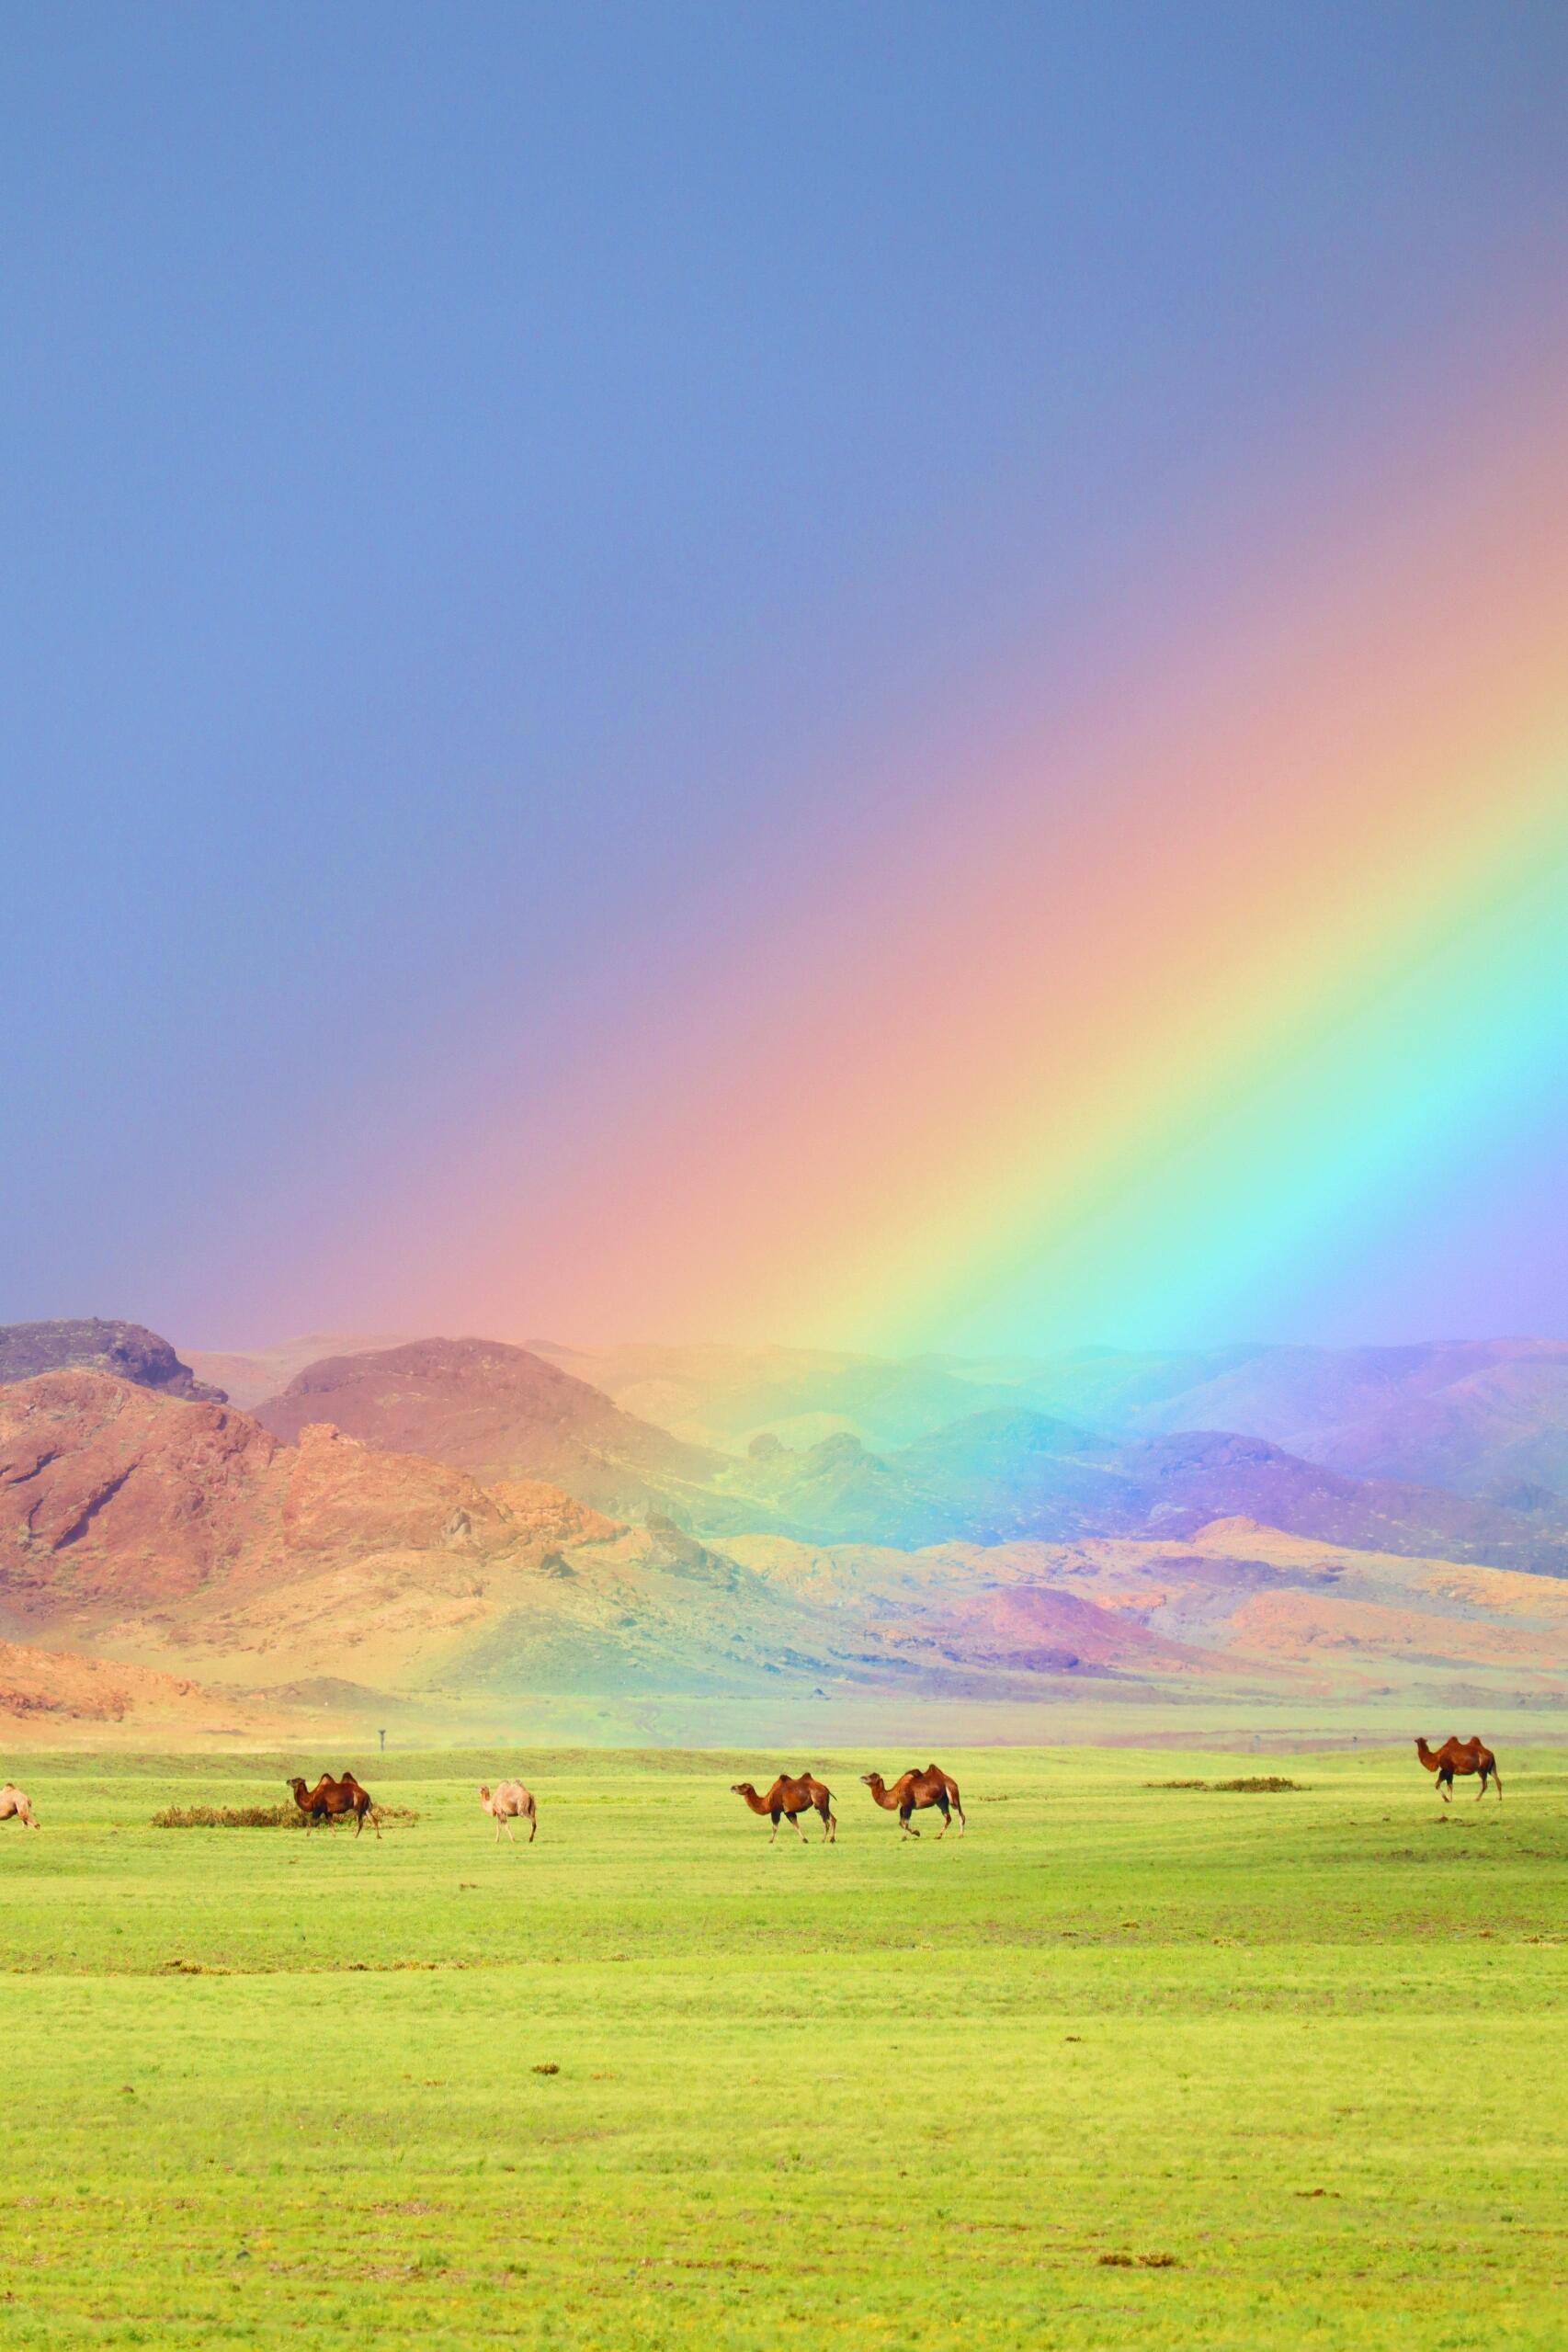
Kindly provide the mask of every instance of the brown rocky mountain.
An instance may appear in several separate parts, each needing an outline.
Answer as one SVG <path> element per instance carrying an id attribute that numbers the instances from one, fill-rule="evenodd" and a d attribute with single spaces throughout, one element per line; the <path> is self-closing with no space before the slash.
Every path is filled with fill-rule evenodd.
<path id="1" fill-rule="evenodd" d="M 278 1437 L 292 1439 L 309 1422 L 327 1421 L 369 1445 L 454 1464 L 487 1484 L 502 1480 L 542 1479 L 617 1517 L 643 1519 L 653 1511 L 685 1517 L 688 1496 L 704 1487 L 725 1467 L 723 1458 L 623 1411 L 600 1391 L 519 1346 L 473 1339 L 429 1339 L 369 1354 L 328 1358 L 309 1367 L 257 1410 L 257 1418 Z M 709 1523 L 733 1523 L 734 1514 L 715 1502 Z"/>
<path id="2" fill-rule="evenodd" d="M 223 1390 L 202 1381 L 165 1339 L 139 1324 L 89 1318 L 0 1325 L 0 1384 L 27 1380 L 43 1372 L 74 1367 L 92 1369 L 174 1397 L 222 1403 L 227 1400 Z"/>
<path id="3" fill-rule="evenodd" d="M 470 1563 L 518 1553 L 535 1540 L 497 1499 L 455 1468 L 361 1448 L 327 1426 L 305 1429 L 298 1446 L 285 1446 L 254 1419 L 225 1405 L 174 1400 L 92 1370 L 53 1371 L 0 1391 L 0 1617 L 119 1620 L 204 1596 L 277 1589 L 327 1564 L 339 1572 L 367 1559 Z M 559 1497 L 559 1518 L 570 1520 L 576 1507 Z"/>
<path id="4" fill-rule="evenodd" d="M 807 1609 L 652 1512 L 646 1528 L 628 1528 L 537 1479 L 504 1481 L 493 1491 L 452 1465 L 363 1445 L 326 1424 L 307 1424 L 290 1445 L 234 1408 L 174 1400 L 99 1373 L 66 1369 L 0 1389 L 0 1639 L 15 1647 L 0 1715 L 40 1716 L 51 1690 L 78 1713 L 153 1707 L 173 1721 L 220 1707 L 310 1704 L 312 1690 L 392 1694 L 415 1703 L 506 1690 L 754 1688 L 783 1662 L 824 1671 L 831 1658 Z M 128 1670 L 117 1681 L 84 1676 L 83 1660 Z M 61 1656 L 55 1682 L 40 1658 Z"/>
<path id="5" fill-rule="evenodd" d="M 460 1467 L 365 1445 L 325 1424 L 306 1423 L 291 1445 L 233 1408 L 173 1398 L 97 1372 L 69 1369 L 0 1388 L 0 1725 L 19 1739 L 119 1723 L 130 1736 L 254 1736 L 335 1721 L 505 1721 L 576 1699 L 630 1710 L 675 1695 L 696 1733 L 707 1709 L 788 1691 L 845 1706 L 909 1698 L 1027 1709 L 1078 1690 L 1097 1699 L 1226 1689 L 1256 1699 L 1354 1693 L 1553 1698 L 1568 1686 L 1568 1584 L 1496 1568 L 1366 1550 L 1236 1517 L 1188 1524 L 1226 1459 L 1208 1446 L 1167 1461 L 1179 1506 L 1159 1531 L 908 1547 L 807 1544 L 774 1532 L 703 1541 L 652 1510 L 631 1528 L 533 1476 L 484 1484 Z M 960 1459 L 989 1478 L 1007 1465 L 1020 1432 L 992 1428 L 960 1446 Z M 1081 1435 L 1054 1426 L 1044 1437 L 1065 1446 Z"/>

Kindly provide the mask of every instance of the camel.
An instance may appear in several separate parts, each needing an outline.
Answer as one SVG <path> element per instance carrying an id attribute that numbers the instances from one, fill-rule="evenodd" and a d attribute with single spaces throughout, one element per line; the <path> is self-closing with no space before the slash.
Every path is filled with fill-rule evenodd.
<path id="1" fill-rule="evenodd" d="M 324 1793 L 336 1786 L 330 1776 L 321 1775 L 314 1789 L 308 1789 L 302 1778 L 296 1777 L 286 1783 L 291 1791 L 298 1809 L 305 1817 L 307 1830 L 330 1817 Z"/>
<path id="2" fill-rule="evenodd" d="M 370 1819 L 376 1837 L 380 1839 L 381 1834 L 377 1812 L 370 1795 L 357 1779 L 350 1769 L 346 1769 L 337 1785 L 340 1798 L 346 1800 L 340 1809 L 344 1812 L 352 1811 L 356 1818 L 356 1837 L 361 1833 L 365 1818 Z"/>
<path id="3" fill-rule="evenodd" d="M 936 1764 L 928 1764 L 923 1772 L 913 1767 L 904 1771 L 890 1788 L 875 1771 L 861 1777 L 880 1807 L 899 1812 L 902 1835 L 918 1837 L 921 1833 L 911 1826 L 911 1812 L 935 1806 L 943 1815 L 943 1829 L 937 1833 L 937 1841 L 947 1834 L 952 1813 L 956 1813 L 961 1836 L 967 1824 L 957 1783 Z"/>
<path id="4" fill-rule="evenodd" d="M 517 1837 L 511 1823 L 517 1818 L 526 1819 L 529 1825 L 528 1842 L 532 1843 L 537 1833 L 537 1810 L 534 1797 L 518 1780 L 513 1779 L 501 1782 L 493 1793 L 488 1786 L 482 1784 L 478 1792 L 483 1809 L 494 1818 L 496 1842 L 500 1843 L 504 1825 L 514 1845 Z"/>
<path id="5" fill-rule="evenodd" d="M 1437 1775 L 1437 1792 L 1444 1802 L 1450 1802 L 1454 1778 L 1479 1775 L 1478 1802 L 1484 1797 L 1489 1778 L 1495 1782 L 1498 1801 L 1502 1801 L 1502 1788 L 1494 1754 L 1476 1736 L 1465 1742 L 1451 1734 L 1437 1751 L 1430 1748 L 1424 1738 L 1417 1738 L 1415 1744 L 1418 1758 L 1426 1768 Z"/>
<path id="6" fill-rule="evenodd" d="M 797 1778 L 779 1774 L 765 1796 L 759 1796 L 750 1781 L 733 1785 L 731 1792 L 740 1795 L 754 1812 L 771 1818 L 770 1846 L 776 1841 L 780 1817 L 787 1818 L 802 1842 L 806 1842 L 798 1816 L 805 1811 L 814 1810 L 824 1824 L 824 1842 L 835 1842 L 836 1822 L 832 1810 L 832 1792 L 808 1771 Z"/>
<path id="7" fill-rule="evenodd" d="M 8 1780 L 0 1790 L 0 1821 L 12 1817 L 17 1818 L 26 1828 L 38 1829 L 40 1825 L 27 1795 Z"/>
<path id="8" fill-rule="evenodd" d="M 322 1775 L 313 1790 L 308 1790 L 302 1778 L 295 1778 L 287 1783 L 301 1812 L 305 1815 L 307 1831 L 323 1819 L 335 1825 L 337 1819 L 352 1814 L 356 1820 L 356 1836 L 361 1834 L 365 1818 L 369 1818 L 378 1840 L 381 1835 L 372 1800 L 350 1771 L 347 1771 L 338 1781 L 328 1775 Z"/>

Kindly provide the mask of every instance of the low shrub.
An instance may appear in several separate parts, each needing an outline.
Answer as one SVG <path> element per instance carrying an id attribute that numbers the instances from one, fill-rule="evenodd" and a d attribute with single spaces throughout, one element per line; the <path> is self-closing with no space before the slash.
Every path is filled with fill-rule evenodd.
<path id="1" fill-rule="evenodd" d="M 1179 1779 L 1145 1783 L 1146 1788 L 1157 1790 L 1193 1790 L 1223 1792 L 1274 1792 L 1301 1790 L 1305 1785 L 1279 1776 L 1269 1775 L 1240 1778 L 1214 1782 L 1200 1779 Z"/>
<path id="2" fill-rule="evenodd" d="M 197 1805 L 166 1808 L 152 1816 L 152 1826 L 168 1829 L 204 1828 L 305 1828 L 306 1817 L 292 1802 L 276 1805 L 228 1806 Z M 378 1805 L 374 1810 L 380 1822 L 414 1823 L 418 1813 L 403 1806 Z"/>

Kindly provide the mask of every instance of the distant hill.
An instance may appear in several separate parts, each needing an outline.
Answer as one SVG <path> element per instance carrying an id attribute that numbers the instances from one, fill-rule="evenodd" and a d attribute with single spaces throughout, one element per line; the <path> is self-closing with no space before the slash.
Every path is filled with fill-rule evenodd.
<path id="1" fill-rule="evenodd" d="M 854 1434 L 874 1451 L 896 1449 L 988 1405 L 1005 1407 L 1019 1402 L 1014 1382 L 976 1381 L 932 1364 L 827 1351 L 773 1347 L 640 1346 L 585 1351 L 537 1341 L 532 1351 L 606 1392 L 623 1407 L 698 1443 L 723 1451 L 744 1451 L 755 1437 L 767 1433 L 800 1449 L 838 1434 Z"/>
<path id="2" fill-rule="evenodd" d="M 801 1454 L 833 1436 L 851 1436 L 878 1457 L 895 1455 L 983 1412 L 1030 1411 L 1128 1440 L 1204 1429 L 1264 1438 L 1293 1456 L 1344 1473 L 1453 1492 L 1522 1513 L 1550 1512 L 1568 1493 L 1568 1342 L 1526 1338 L 1339 1349 L 1248 1343 L 1199 1351 L 1126 1351 L 1093 1347 L 1038 1359 L 879 1358 L 802 1349 L 641 1346 L 584 1351 L 540 1344 L 538 1352 L 601 1387 L 625 1408 L 720 1449 L 744 1451 L 757 1436 L 773 1436 Z"/>
<path id="3" fill-rule="evenodd" d="M 1012 1381 L 1018 1400 L 1125 1437 L 1217 1428 L 1265 1438 L 1297 1456 L 1350 1474 L 1436 1487 L 1529 1511 L 1551 1496 L 1568 1497 L 1568 1342 L 1525 1338 L 1342 1349 L 1257 1345 L 1209 1351 L 1142 1355 L 1098 1348 L 1030 1363 L 947 1366 L 992 1392 L 998 1379 Z"/>
<path id="4" fill-rule="evenodd" d="M 690 1495 L 723 1471 L 724 1459 L 621 1410 L 605 1393 L 523 1348 L 476 1339 L 427 1339 L 369 1354 L 334 1358 L 311 1365 L 257 1410 L 257 1418 L 277 1436 L 291 1440 L 311 1421 L 328 1421 L 369 1445 L 451 1463 L 483 1482 L 540 1477 L 617 1517 L 643 1518 L 653 1510 L 685 1518 Z"/>
<path id="5" fill-rule="evenodd" d="M 765 1437 L 721 1482 L 726 1508 L 734 1509 L 741 1488 L 755 1498 L 749 1523 L 820 1542 L 873 1541 L 914 1549 L 952 1540 L 994 1544 L 1026 1539 L 1060 1542 L 1075 1537 L 1187 1535 L 1211 1518 L 1240 1514 L 1292 1532 L 1385 1551 L 1481 1562 L 1568 1577 L 1568 1506 L 1548 1496 L 1544 1507 L 1526 1512 L 1439 1489 L 1346 1476 L 1257 1438 L 1225 1431 L 1189 1431 L 1121 1444 L 1045 1415 L 1016 1408 L 971 1415 L 897 1452 L 874 1456 L 853 1437 L 838 1436 L 798 1453 Z"/>
<path id="6" fill-rule="evenodd" d="M 222 1403 L 226 1399 L 223 1389 L 202 1382 L 165 1339 L 139 1324 L 95 1318 L 28 1323 L 0 1326 L 0 1384 L 21 1381 L 47 1371 L 74 1367 L 97 1369 L 168 1395 Z"/>
<path id="7" fill-rule="evenodd" d="M 1501 1499 L 1532 1487 L 1568 1494 L 1568 1342 L 1518 1339 L 1341 1349 L 1269 1347 L 1216 1369 L 1207 1363 L 1169 1359 L 1167 1392 L 1134 1407 L 1126 1425 L 1146 1431 L 1201 1426 L 1239 1430 L 1267 1437 L 1290 1450 L 1350 1474 L 1387 1478 Z"/>
<path id="8" fill-rule="evenodd" d="M 189 1347 L 185 1351 L 199 1378 L 222 1391 L 233 1403 L 248 1412 L 280 1392 L 306 1367 L 327 1358 L 382 1350 L 406 1344 L 406 1334 L 314 1333 L 262 1349 L 226 1351 Z"/>

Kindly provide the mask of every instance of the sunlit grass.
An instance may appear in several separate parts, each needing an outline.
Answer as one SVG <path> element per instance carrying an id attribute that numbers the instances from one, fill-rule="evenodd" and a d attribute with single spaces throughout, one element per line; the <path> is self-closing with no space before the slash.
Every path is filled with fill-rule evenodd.
<path id="1" fill-rule="evenodd" d="M 1438 1809 L 1428 1778 L 1402 1753 L 1293 1757 L 1291 1791 L 1148 1785 L 1237 1777 L 1233 1756 L 1078 1750 L 943 1755 L 962 1783 L 970 1835 L 907 1843 L 858 1786 L 858 1771 L 908 1757 L 542 1754 L 357 1759 L 388 1816 L 381 1843 L 344 1831 L 277 1838 L 149 1825 L 165 1807 L 275 1805 L 294 1759 L 45 1760 L 25 1770 L 44 1829 L 0 1835 L 0 2157 L 12 2195 L 0 2260 L 0 2335 L 20 2346 L 1449 2346 L 1557 2347 L 1568 2271 L 1562 2112 L 1568 1771 L 1556 1755 L 1513 1755 L 1506 1802 Z M 769 1843 L 727 1783 L 812 1762 L 836 1790 L 839 1844 Z M 512 1767 L 540 1799 L 538 1844 L 497 1846 L 475 1790 Z"/>

